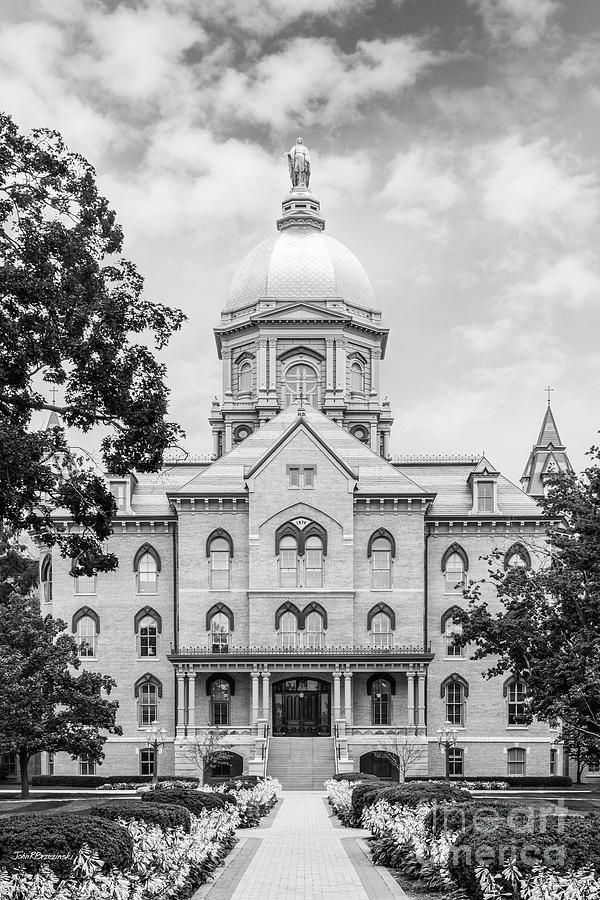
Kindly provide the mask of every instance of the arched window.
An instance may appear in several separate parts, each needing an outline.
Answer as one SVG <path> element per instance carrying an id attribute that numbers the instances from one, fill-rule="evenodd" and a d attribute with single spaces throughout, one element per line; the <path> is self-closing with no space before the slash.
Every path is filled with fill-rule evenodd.
<path id="1" fill-rule="evenodd" d="M 305 587 L 310 588 L 323 586 L 323 547 L 320 537 L 314 535 L 307 538 L 305 545 Z"/>
<path id="2" fill-rule="evenodd" d="M 389 649 L 392 644 L 392 625 L 390 617 L 386 612 L 379 612 L 371 618 L 371 646 L 377 649 Z"/>
<path id="3" fill-rule="evenodd" d="M 77 622 L 77 629 L 76 640 L 79 646 L 78 654 L 80 658 L 94 658 L 97 654 L 97 633 L 96 622 L 92 616 L 88 615 L 82 615 Z"/>
<path id="4" fill-rule="evenodd" d="M 371 549 L 371 589 L 390 589 L 392 586 L 392 546 L 389 537 L 378 537 L 372 542 Z"/>
<path id="5" fill-rule="evenodd" d="M 157 721 L 158 721 L 158 710 L 159 700 L 162 696 L 162 684 L 156 677 L 149 673 L 146 673 L 138 679 L 134 686 L 134 695 L 138 700 L 138 722 L 140 726 L 148 726 Z"/>
<path id="6" fill-rule="evenodd" d="M 138 593 L 157 593 L 158 573 L 157 563 L 153 554 L 149 552 L 145 552 L 140 556 L 137 566 L 137 589 Z"/>
<path id="7" fill-rule="evenodd" d="M 211 725 L 230 725 L 231 687 L 228 679 L 222 678 L 215 678 L 212 682 L 210 688 Z"/>
<path id="8" fill-rule="evenodd" d="M 211 541 L 210 546 L 209 568 L 210 574 L 210 589 L 215 590 L 228 590 L 230 587 L 230 567 L 231 551 L 230 544 L 225 537 L 216 537 Z"/>
<path id="9" fill-rule="evenodd" d="M 314 406 L 318 406 L 318 376 L 316 370 L 311 366 L 302 363 L 293 365 L 288 368 L 284 377 L 284 405 L 288 406 L 297 400 L 301 397 L 305 402 Z"/>
<path id="10" fill-rule="evenodd" d="M 453 618 L 456 613 L 461 611 L 458 606 L 453 606 L 447 610 L 443 615 L 441 625 L 445 643 L 445 653 L 446 657 L 454 657 L 462 658 L 464 655 L 464 648 L 455 644 L 454 638 L 462 633 L 462 627 L 460 623 L 454 623 Z"/>
<path id="11" fill-rule="evenodd" d="M 529 554 L 525 547 L 521 544 L 517 543 L 512 545 L 507 551 L 505 555 L 504 564 L 505 570 L 512 568 L 531 568 L 531 559 Z"/>
<path id="12" fill-rule="evenodd" d="M 230 637 L 230 618 L 225 611 L 220 611 L 210 615 L 209 626 L 209 633 L 210 631 L 209 641 L 212 653 L 225 653 L 229 651 Z"/>
<path id="13" fill-rule="evenodd" d="M 364 393 L 364 371 L 362 365 L 356 361 L 351 364 L 351 392 Z"/>
<path id="14" fill-rule="evenodd" d="M 298 630 L 298 620 L 296 615 L 292 611 L 287 611 L 279 618 L 278 637 L 278 642 L 280 647 L 284 649 L 293 649 L 297 648 L 299 635 Z"/>
<path id="15" fill-rule="evenodd" d="M 238 394 L 246 393 L 250 393 L 252 389 L 252 368 L 250 362 L 246 360 L 239 365 L 238 372 Z"/>
<path id="16" fill-rule="evenodd" d="M 282 537 L 279 546 L 279 583 L 280 587 L 292 587 L 294 588 L 298 586 L 298 577 L 299 561 L 297 540 L 291 535 Z"/>
<path id="17" fill-rule="evenodd" d="M 465 710 L 465 702 L 469 692 L 469 686 L 467 681 L 461 676 L 455 672 L 443 681 L 441 687 L 441 697 L 446 699 L 446 722 L 453 726 L 464 726 L 466 717 Z"/>
<path id="18" fill-rule="evenodd" d="M 503 692 L 507 700 L 508 725 L 519 726 L 523 726 L 527 725 L 527 685 L 525 679 L 512 675 L 504 681 Z"/>
<path id="19" fill-rule="evenodd" d="M 305 647 L 308 649 L 321 649 L 324 645 L 324 624 L 323 619 L 320 613 L 316 611 L 312 611 L 304 618 L 304 635 Z"/>
<path id="20" fill-rule="evenodd" d="M 139 621 L 138 653 L 139 657 L 156 657 L 158 654 L 158 627 L 156 619 L 151 616 L 146 616 Z"/>
<path id="21" fill-rule="evenodd" d="M 464 563 L 460 554 L 454 552 L 447 557 L 445 568 L 445 593 L 457 593 L 463 590 L 465 582 L 465 576 Z"/>
<path id="22" fill-rule="evenodd" d="M 507 750 L 507 774 L 510 776 L 524 776 L 526 772 L 526 749 L 524 748 L 514 747 Z"/>
<path id="23" fill-rule="evenodd" d="M 228 750 L 217 752 L 217 759 L 206 766 L 204 772 L 204 783 L 208 784 L 221 782 L 242 775 L 243 771 L 243 757 L 239 754 Z"/>
<path id="24" fill-rule="evenodd" d="M 52 602 L 52 558 L 50 554 L 47 554 L 42 561 L 40 571 L 40 579 L 42 599 L 43 601 L 48 603 Z"/>
<path id="25" fill-rule="evenodd" d="M 371 715 L 372 725 L 389 725 L 391 722 L 391 704 L 392 686 L 388 679 L 380 678 L 371 683 Z"/>
<path id="26" fill-rule="evenodd" d="M 89 576 L 85 575 L 80 575 L 75 577 L 75 594 L 96 594 L 97 588 L 97 584 L 96 575 Z"/>

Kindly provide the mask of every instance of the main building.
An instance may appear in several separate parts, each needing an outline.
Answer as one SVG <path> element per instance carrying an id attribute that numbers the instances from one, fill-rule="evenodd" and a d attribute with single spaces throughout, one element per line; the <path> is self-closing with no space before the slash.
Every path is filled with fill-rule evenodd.
<path id="1" fill-rule="evenodd" d="M 309 156 L 301 146 L 302 166 L 290 165 L 292 188 L 284 200 L 276 232 L 249 252 L 236 273 L 214 337 L 223 367 L 222 398 L 214 401 L 210 415 L 213 442 L 211 458 L 171 460 L 157 476 L 109 478 L 119 509 L 109 547 L 119 558 L 118 571 L 93 578 L 70 578 L 68 562 L 46 554 L 41 561 L 42 610 L 66 621 L 80 644 L 83 665 L 114 676 L 123 736 L 108 739 L 102 773 L 150 772 L 155 762 L 146 731 L 155 722 L 167 732 L 160 772 L 193 772 L 193 745 L 217 724 L 232 754 L 207 774 L 270 771 L 288 786 L 318 787 L 334 769 L 392 773 L 383 749 L 402 756 L 410 746 L 410 774 L 443 774 L 446 762 L 439 748 L 439 730 L 453 733 L 447 764 L 452 775 L 559 774 L 564 769 L 556 732 L 539 723 L 522 723 L 527 684 L 514 678 L 482 679 L 482 666 L 453 644 L 453 611 L 463 603 L 462 586 L 487 574 L 483 555 L 500 548 L 505 565 L 536 565 L 535 548 L 544 542 L 545 524 L 538 502 L 550 473 L 571 468 L 549 405 L 519 488 L 484 458 L 438 456 L 394 459 L 390 454 L 391 408 L 380 392 L 380 369 L 389 339 L 366 272 L 353 253 L 327 233 L 317 197 L 309 189 Z M 54 773 L 91 773 L 94 764 L 60 754 L 41 763 Z"/>

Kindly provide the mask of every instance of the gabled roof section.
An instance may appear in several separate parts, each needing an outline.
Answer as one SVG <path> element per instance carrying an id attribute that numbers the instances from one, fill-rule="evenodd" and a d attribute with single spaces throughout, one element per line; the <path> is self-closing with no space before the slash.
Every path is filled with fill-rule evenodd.
<path id="1" fill-rule="evenodd" d="M 259 313 L 250 316 L 250 321 L 307 321 L 314 321 L 350 322 L 352 318 L 350 315 L 338 312 L 322 306 L 318 306 L 307 303 L 294 303 L 287 305 L 278 305 Z"/>
<path id="2" fill-rule="evenodd" d="M 246 493 L 246 478 L 274 452 L 289 435 L 302 428 L 354 478 L 358 478 L 357 493 L 364 496 L 377 495 L 389 495 L 419 497 L 430 496 L 427 491 L 346 431 L 331 419 L 310 405 L 301 410 L 297 404 L 292 404 L 223 456 L 184 484 L 169 492 L 169 496 L 197 496 L 220 493 Z"/>
<path id="3" fill-rule="evenodd" d="M 482 456 L 475 468 L 471 472 L 468 479 L 470 483 L 475 476 L 484 476 L 495 478 L 497 478 L 500 474 L 484 455 Z"/>

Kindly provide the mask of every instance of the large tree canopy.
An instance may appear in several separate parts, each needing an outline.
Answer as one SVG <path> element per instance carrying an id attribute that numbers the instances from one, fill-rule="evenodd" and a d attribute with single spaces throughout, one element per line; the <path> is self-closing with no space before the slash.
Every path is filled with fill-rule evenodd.
<path id="1" fill-rule="evenodd" d="M 475 645 L 474 659 L 483 659 L 494 656 L 486 675 L 517 673 L 528 681 L 529 715 L 560 726 L 567 746 L 600 750 L 600 451 L 594 446 L 589 454 L 592 462 L 581 475 L 561 474 L 556 476 L 542 505 L 552 524 L 546 545 L 536 548 L 542 555 L 542 566 L 536 570 L 517 565 L 505 571 L 503 567 L 491 566 L 490 575 L 501 609 L 496 613 L 482 597 L 481 583 L 472 584 L 465 593 L 470 607 L 454 619 L 462 624 L 461 645 Z"/>
<path id="2" fill-rule="evenodd" d="M 0 114 L 0 294 L 3 314 L 0 320 L 0 520 L 5 533 L 16 535 L 24 528 L 48 545 L 59 544 L 62 553 L 78 561 L 72 572 L 114 568 L 117 560 L 102 551 L 102 541 L 109 535 L 114 503 L 100 472 L 81 454 L 68 449 L 62 427 L 33 431 L 32 416 L 43 410 L 56 410 L 66 426 L 88 431 L 99 424 L 105 429 L 101 447 L 102 466 L 107 472 L 154 471 L 161 466 L 163 452 L 181 433 L 177 425 L 166 420 L 168 393 L 164 380 L 166 368 L 155 357 L 146 340 L 160 352 L 184 318 L 181 312 L 142 298 L 143 280 L 133 264 L 120 256 L 123 235 L 106 200 L 97 192 L 94 169 L 80 156 L 68 151 L 57 133 L 38 129 L 29 136 L 21 135 L 9 117 Z M 63 533 L 53 525 L 52 512 L 60 508 L 81 527 L 77 533 Z M 44 383 L 60 385 L 61 403 L 48 402 L 43 393 Z"/>

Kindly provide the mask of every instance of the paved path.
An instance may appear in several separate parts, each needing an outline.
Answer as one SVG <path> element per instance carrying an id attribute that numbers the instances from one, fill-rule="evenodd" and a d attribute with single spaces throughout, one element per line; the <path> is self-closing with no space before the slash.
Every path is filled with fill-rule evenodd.
<path id="1" fill-rule="evenodd" d="M 216 882 L 202 895 L 210 900 L 326 900 L 390 900 L 406 896 L 386 871 L 372 865 L 365 854 L 360 838 L 367 835 L 364 831 L 334 827 L 320 791 L 284 792 L 280 809 L 269 827 L 250 829 L 238 832 L 239 839 L 247 839 Z"/>

